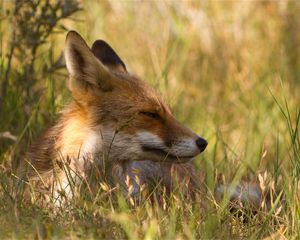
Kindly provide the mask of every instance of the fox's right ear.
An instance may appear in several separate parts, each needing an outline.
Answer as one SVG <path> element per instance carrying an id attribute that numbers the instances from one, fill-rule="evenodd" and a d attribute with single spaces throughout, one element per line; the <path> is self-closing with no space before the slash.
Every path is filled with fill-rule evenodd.
<path id="1" fill-rule="evenodd" d="M 113 85 L 109 71 L 94 55 L 82 37 L 78 33 L 74 31 L 70 31 L 67 35 L 66 39 L 65 48 L 65 58 L 68 71 L 69 71 L 70 77 L 69 87 L 72 92 L 78 90 L 87 89 L 88 87 L 99 88 L 103 91 L 110 91 L 113 89 Z"/>
<path id="2" fill-rule="evenodd" d="M 103 40 L 96 40 L 93 44 L 91 50 L 93 53 L 97 58 L 99 60 L 106 66 L 110 69 L 113 70 L 122 72 L 126 73 L 127 71 L 126 67 L 124 63 L 114 50 L 108 43 Z"/>

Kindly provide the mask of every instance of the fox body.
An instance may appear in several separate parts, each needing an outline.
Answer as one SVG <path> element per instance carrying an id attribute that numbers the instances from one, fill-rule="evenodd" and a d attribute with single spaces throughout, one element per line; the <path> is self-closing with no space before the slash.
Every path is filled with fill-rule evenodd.
<path id="1" fill-rule="evenodd" d="M 174 176 L 181 181 L 185 178 L 191 188 L 197 187 L 200 181 L 190 160 L 206 149 L 207 141 L 177 121 L 161 95 L 145 82 L 128 72 L 124 63 L 111 47 L 105 42 L 101 40 L 95 41 L 91 49 L 77 32 L 72 31 L 66 36 L 65 53 L 65 58 L 69 75 L 68 86 L 72 94 L 73 100 L 63 111 L 56 125 L 47 130 L 45 134 L 33 145 L 21 167 L 21 171 L 26 172 L 30 181 L 42 182 L 42 185 L 58 195 L 63 190 L 67 196 L 71 195 L 70 182 L 65 170 L 66 165 L 71 169 L 70 173 L 75 179 L 79 176 L 86 177 L 91 166 L 95 166 L 100 172 L 104 172 L 114 184 L 120 184 L 127 194 L 135 195 L 139 190 L 139 185 L 154 181 L 158 181 L 168 189 L 171 189 Z M 125 184 L 130 179 L 132 186 L 129 191 Z"/>

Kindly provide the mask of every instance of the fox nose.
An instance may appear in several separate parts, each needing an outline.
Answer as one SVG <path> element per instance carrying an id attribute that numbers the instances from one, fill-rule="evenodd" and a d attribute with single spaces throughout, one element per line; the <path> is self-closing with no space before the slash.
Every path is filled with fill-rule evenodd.
<path id="1" fill-rule="evenodd" d="M 202 153 L 204 150 L 205 150 L 208 144 L 208 142 L 204 139 L 200 137 L 196 140 L 196 144 Z"/>

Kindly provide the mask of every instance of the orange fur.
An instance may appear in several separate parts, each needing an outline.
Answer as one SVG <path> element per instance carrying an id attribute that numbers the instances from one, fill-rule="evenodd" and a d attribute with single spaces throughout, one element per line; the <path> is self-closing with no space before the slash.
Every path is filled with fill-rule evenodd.
<path id="1" fill-rule="evenodd" d="M 150 86 L 135 76 L 127 72 L 124 64 L 108 44 L 103 41 L 96 41 L 91 50 L 77 32 L 70 32 L 67 36 L 65 53 L 67 66 L 70 76 L 68 85 L 73 97 L 73 102 L 65 108 L 57 124 L 48 130 L 38 142 L 34 144 L 26 159 L 21 166 L 21 170 L 28 169 L 29 180 L 44 178 L 52 192 L 71 191 L 67 181 L 68 176 L 63 172 L 65 163 L 72 169 L 73 178 L 78 174 L 85 178 L 93 163 L 100 170 L 107 169 L 115 184 L 120 184 L 126 189 L 126 178 L 130 177 L 133 183 L 138 175 L 145 184 L 152 181 L 158 181 L 170 190 L 175 181 L 187 183 L 186 188 L 198 189 L 200 180 L 192 165 L 189 161 L 205 149 L 207 142 L 192 131 L 177 121 L 162 97 Z M 53 184 L 57 176 L 59 184 Z"/>

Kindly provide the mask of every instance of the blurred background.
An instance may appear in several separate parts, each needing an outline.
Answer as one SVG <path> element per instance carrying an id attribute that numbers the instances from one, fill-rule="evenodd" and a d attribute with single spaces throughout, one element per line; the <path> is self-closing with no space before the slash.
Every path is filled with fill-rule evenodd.
<path id="1" fill-rule="evenodd" d="M 3 169 L 8 169 L 19 160 L 32 140 L 48 126 L 54 123 L 60 111 L 71 99 L 66 86 L 67 74 L 63 59 L 64 40 L 68 30 L 76 30 L 85 38 L 90 46 L 97 39 L 104 39 L 116 50 L 126 64 L 130 72 L 135 73 L 161 91 L 172 108 L 176 117 L 209 141 L 208 149 L 195 162 L 195 166 L 207 173 L 206 180 L 208 185 L 213 185 L 215 177 L 220 173 L 229 181 L 236 176 L 249 178 L 260 171 L 268 170 L 275 179 L 280 175 L 297 177 L 300 170 L 299 163 L 299 143 L 300 63 L 300 3 L 296 1 L 135 1 L 98 1 L 94 0 L 86 1 L 14 1 L 0 0 L 0 163 Z"/>

